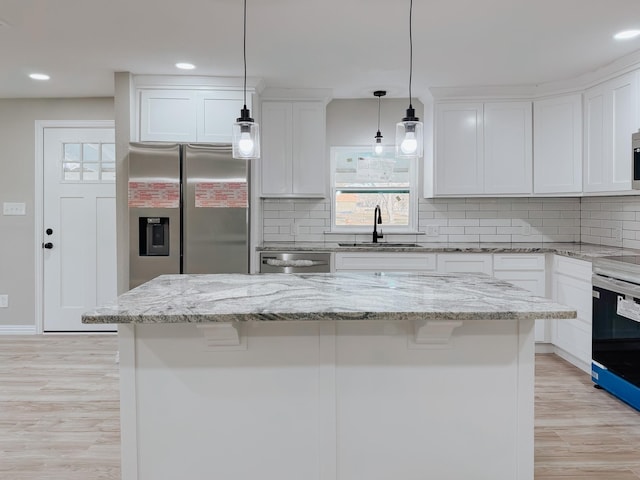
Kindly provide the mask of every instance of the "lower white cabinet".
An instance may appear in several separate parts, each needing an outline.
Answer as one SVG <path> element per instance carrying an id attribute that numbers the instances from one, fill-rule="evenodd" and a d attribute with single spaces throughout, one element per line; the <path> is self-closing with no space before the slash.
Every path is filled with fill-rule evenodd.
<path id="1" fill-rule="evenodd" d="M 569 320 L 553 320 L 552 341 L 555 346 L 559 348 L 558 354 L 585 371 L 590 373 L 592 330 L 592 285 L 591 281 L 592 267 L 590 262 L 555 255 L 553 263 L 553 287 L 552 300 L 572 307 L 577 310 L 577 318 Z"/>
<path id="2" fill-rule="evenodd" d="M 345 252 L 335 254 L 335 271 L 435 271 L 436 267 L 436 254 L 414 253 L 382 252 Z"/>
<path id="3" fill-rule="evenodd" d="M 483 273 L 491 276 L 493 270 L 492 263 L 492 254 L 458 253 L 452 253 L 450 254 L 438 254 L 437 259 L 437 271 L 443 273 Z"/>
<path id="4" fill-rule="evenodd" d="M 493 259 L 494 265 L 493 277 L 507 281 L 514 285 L 529 291 L 537 296 L 546 297 L 545 254 L 495 254 Z M 551 342 L 548 324 L 548 320 L 541 319 L 536 321 L 535 328 L 535 338 L 536 342 Z"/>

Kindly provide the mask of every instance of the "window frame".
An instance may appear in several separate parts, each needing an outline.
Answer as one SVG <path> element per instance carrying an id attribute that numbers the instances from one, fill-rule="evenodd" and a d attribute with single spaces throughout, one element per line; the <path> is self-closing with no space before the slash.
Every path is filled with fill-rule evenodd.
<path id="1" fill-rule="evenodd" d="M 373 209 L 371 213 L 371 225 L 354 225 L 350 226 L 340 225 L 336 225 L 337 214 L 336 209 L 336 191 L 345 191 L 345 188 L 336 188 L 336 165 L 338 157 L 350 153 L 356 154 L 373 150 L 371 146 L 332 146 L 330 149 L 330 179 L 331 223 L 330 232 L 341 234 L 354 234 L 371 233 L 373 226 Z M 408 173 L 409 183 L 408 192 L 409 198 L 408 225 L 393 225 L 385 224 L 383 218 L 382 228 L 384 233 L 409 234 L 417 233 L 418 211 L 418 163 L 416 159 L 411 159 L 409 162 L 409 169 Z M 346 188 L 351 191 L 361 190 L 366 191 L 376 190 L 375 187 Z M 389 191 L 397 190 L 403 187 L 388 187 L 377 190 L 382 193 Z M 395 146 L 384 146 L 384 153 L 395 153 Z"/>

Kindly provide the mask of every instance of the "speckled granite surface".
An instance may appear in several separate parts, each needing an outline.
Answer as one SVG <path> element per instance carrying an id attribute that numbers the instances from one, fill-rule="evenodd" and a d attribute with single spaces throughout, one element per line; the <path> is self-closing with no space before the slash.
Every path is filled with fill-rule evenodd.
<path id="1" fill-rule="evenodd" d="M 187 323 L 249 321 L 351 320 L 417 320 L 442 319 L 457 320 L 575 318 L 576 312 L 570 308 L 530 294 L 506 282 L 482 275 L 459 274 L 357 273 L 295 275 L 279 274 L 246 275 L 236 274 L 206 275 L 163 275 L 120 296 L 115 303 L 84 314 L 81 320 L 85 323 Z"/>
<path id="2" fill-rule="evenodd" d="M 385 246 L 385 241 L 373 246 L 340 246 L 336 243 L 290 242 L 273 242 L 264 244 L 256 249 L 260 251 L 273 251 L 302 252 L 306 251 L 343 252 L 368 252 L 375 251 L 394 252 L 461 253 L 553 253 L 590 261 L 594 258 L 606 256 L 627 255 L 640 254 L 639 250 L 582 243 L 422 243 L 418 242 L 418 247 Z"/>

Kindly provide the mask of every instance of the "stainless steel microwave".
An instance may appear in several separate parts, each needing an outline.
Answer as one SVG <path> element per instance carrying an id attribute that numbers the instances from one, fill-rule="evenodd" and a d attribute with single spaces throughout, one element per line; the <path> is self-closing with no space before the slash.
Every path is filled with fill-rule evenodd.
<path id="1" fill-rule="evenodd" d="M 633 177 L 632 188 L 640 190 L 640 131 L 632 135 L 632 167 L 633 171 L 632 173 Z"/>

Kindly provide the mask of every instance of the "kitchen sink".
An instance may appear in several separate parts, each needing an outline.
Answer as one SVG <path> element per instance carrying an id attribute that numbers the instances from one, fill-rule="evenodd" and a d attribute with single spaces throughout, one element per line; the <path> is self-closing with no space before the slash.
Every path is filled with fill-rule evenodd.
<path id="1" fill-rule="evenodd" d="M 398 243 L 380 242 L 376 243 L 372 242 L 358 242 L 354 243 L 337 243 L 341 247 L 420 247 L 421 245 L 414 243 Z"/>

